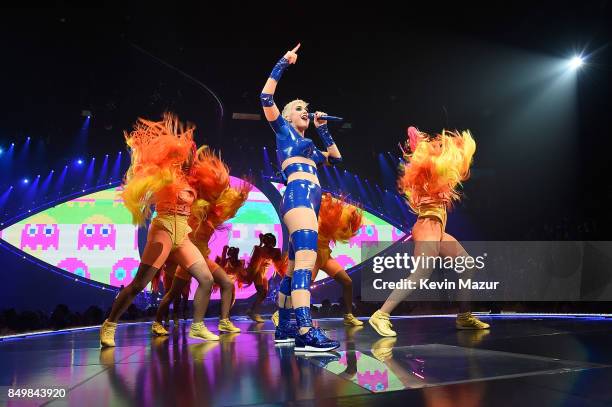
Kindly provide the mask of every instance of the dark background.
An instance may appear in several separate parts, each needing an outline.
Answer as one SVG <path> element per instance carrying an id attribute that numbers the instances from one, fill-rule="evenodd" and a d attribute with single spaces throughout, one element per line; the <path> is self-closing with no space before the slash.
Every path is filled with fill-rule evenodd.
<path id="1" fill-rule="evenodd" d="M 346 117 L 352 129 L 333 129 L 344 157 L 344 168 L 392 189 L 396 175 L 382 172 L 376 160 L 380 152 L 398 153 L 397 142 L 404 139 L 406 126 L 413 125 L 431 132 L 444 128 L 471 129 L 478 143 L 473 179 L 466 183 L 466 196 L 460 210 L 468 216 L 479 239 L 603 238 L 609 222 L 606 206 L 612 195 L 609 179 L 610 116 L 607 102 L 610 95 L 609 1 L 499 5 L 425 11 L 398 12 L 392 20 L 393 9 L 373 8 L 368 12 L 388 14 L 380 18 L 358 9 L 331 15 L 300 18 L 291 12 L 308 8 L 296 2 L 284 3 L 292 19 L 268 16 L 266 24 L 256 15 L 246 24 L 229 12 L 175 6 L 167 10 L 132 6 L 121 9 L 91 9 L 7 10 L 0 16 L 3 76 L 0 115 L 0 147 L 15 141 L 15 155 L 27 136 L 32 137 L 28 156 L 2 168 L 0 192 L 27 176 L 44 175 L 78 157 L 100 156 L 125 149 L 121 133 L 139 116 L 155 118 L 167 109 L 198 125 L 198 141 L 220 148 L 236 174 L 262 166 L 261 146 L 273 147 L 272 133 L 264 121 L 232 121 L 233 112 L 260 113 L 259 92 L 273 64 L 290 47 L 301 41 L 298 64 L 288 69 L 275 96 L 280 105 L 298 96 L 306 100 L 315 108 Z M 562 66 L 566 58 L 584 49 L 588 65 L 578 72 L 567 74 Z M 80 112 L 84 109 L 94 112 L 86 142 L 76 140 L 83 121 Z M 567 223 L 568 236 L 550 236 L 550 229 Z M 196 80 L 210 88 L 222 103 L 223 113 L 214 98 Z M 19 202 L 19 189 L 12 194 L 12 205 Z M 297 31 L 295 27 L 308 27 L 312 31 Z"/>
<path id="2" fill-rule="evenodd" d="M 612 196 L 610 177 L 610 1 L 548 2 L 453 6 L 435 3 L 430 10 L 417 10 L 413 6 L 381 3 L 364 8 L 345 6 L 344 10 L 316 9 L 306 3 L 289 1 L 277 6 L 247 6 L 231 1 L 223 11 L 185 6 L 129 5 L 114 9 L 57 7 L 43 10 L 5 9 L 0 15 L 1 78 L 0 121 L 0 194 L 14 186 L 9 200 L 0 207 L 0 220 L 5 220 L 35 204 L 44 203 L 48 196 L 27 197 L 20 180 L 63 168 L 78 158 L 102 157 L 125 149 L 122 134 L 140 116 L 156 118 L 167 109 L 198 125 L 197 141 L 220 149 L 236 175 L 263 168 L 262 146 L 274 147 L 272 132 L 264 121 L 232 120 L 232 113 L 262 113 L 258 95 L 274 63 L 294 44 L 302 42 L 298 63 L 285 73 L 275 98 L 280 106 L 298 96 L 310 102 L 313 109 L 345 117 L 351 128 L 331 126 L 344 158 L 343 168 L 390 189 L 396 184 L 393 168 L 380 166 L 380 153 L 398 155 L 397 143 L 404 139 L 409 124 L 433 133 L 443 128 L 470 129 L 478 143 L 472 179 L 465 184 L 465 196 L 450 219 L 449 232 L 460 238 L 480 240 L 605 240 L 611 223 L 608 205 Z M 581 51 L 587 59 L 585 68 L 571 73 L 565 66 L 568 58 Z M 81 189 L 83 181 L 75 172 L 66 179 L 65 191 Z M 83 124 L 82 109 L 93 113 L 87 135 L 79 134 Z M 16 143 L 12 160 L 5 160 L 9 143 Z M 27 136 L 31 138 L 28 150 L 22 150 Z"/>

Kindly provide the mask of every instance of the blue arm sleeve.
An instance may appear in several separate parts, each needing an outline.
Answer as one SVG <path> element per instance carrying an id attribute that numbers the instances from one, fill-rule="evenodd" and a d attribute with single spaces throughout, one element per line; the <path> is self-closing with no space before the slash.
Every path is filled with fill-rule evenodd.
<path id="1" fill-rule="evenodd" d="M 334 144 L 336 144 L 335 143 L 328 128 L 326 124 L 319 126 L 317 129 L 319 136 L 327 148 Z"/>
<path id="2" fill-rule="evenodd" d="M 283 57 L 277 62 L 272 71 L 270 75 L 270 77 L 278 82 L 280 79 L 284 71 L 289 65 L 289 61 L 285 58 Z"/>
<path id="3" fill-rule="evenodd" d="M 339 163 L 342 162 L 342 158 L 340 157 L 328 157 L 328 161 L 330 165 L 334 165 Z"/>

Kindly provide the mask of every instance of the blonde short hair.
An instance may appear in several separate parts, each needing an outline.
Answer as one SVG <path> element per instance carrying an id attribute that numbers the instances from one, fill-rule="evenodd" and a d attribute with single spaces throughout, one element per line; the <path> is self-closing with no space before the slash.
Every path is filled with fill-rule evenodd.
<path id="1" fill-rule="evenodd" d="M 283 118 L 287 119 L 291 111 L 296 104 L 304 104 L 305 107 L 309 106 L 308 105 L 308 103 L 300 99 L 295 99 L 284 106 L 281 114 Z"/>

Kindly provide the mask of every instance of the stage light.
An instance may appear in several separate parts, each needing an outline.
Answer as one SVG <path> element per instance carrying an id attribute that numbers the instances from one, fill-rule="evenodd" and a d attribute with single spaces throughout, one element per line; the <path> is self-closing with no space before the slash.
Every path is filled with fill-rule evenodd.
<path id="1" fill-rule="evenodd" d="M 569 67 L 574 70 L 575 70 L 581 67 L 584 63 L 584 59 L 580 56 L 574 56 L 569 62 Z"/>
<path id="2" fill-rule="evenodd" d="M 84 162 L 80 159 L 78 159 L 77 162 L 78 165 L 82 165 L 83 163 Z"/>
<path id="3" fill-rule="evenodd" d="M 25 184 L 28 184 L 29 183 L 29 179 L 28 178 L 24 178 L 22 182 Z"/>

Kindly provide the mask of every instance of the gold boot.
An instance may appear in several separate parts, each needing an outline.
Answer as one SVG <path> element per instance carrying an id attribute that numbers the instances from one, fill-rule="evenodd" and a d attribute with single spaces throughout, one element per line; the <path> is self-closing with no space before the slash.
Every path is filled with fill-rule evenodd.
<path id="1" fill-rule="evenodd" d="M 115 347 L 115 331 L 118 324 L 105 320 L 100 329 L 100 341 L 101 347 Z"/>
<path id="2" fill-rule="evenodd" d="M 490 325 L 481 321 L 469 312 L 457 314 L 456 323 L 456 328 L 462 330 L 480 330 L 489 329 Z"/>
<path id="3" fill-rule="evenodd" d="M 159 336 L 164 336 L 169 334 L 162 324 L 156 321 L 154 321 L 151 327 L 151 330 L 154 335 Z"/>
<path id="4" fill-rule="evenodd" d="M 344 325 L 351 326 L 362 326 L 363 322 L 357 319 L 352 313 L 347 313 L 349 314 L 344 314 Z"/>
<path id="5" fill-rule="evenodd" d="M 246 314 L 249 318 L 258 323 L 262 323 L 266 321 L 261 317 L 261 315 L 255 313 L 251 310 L 250 310 L 246 312 Z"/>
<path id="6" fill-rule="evenodd" d="M 233 324 L 229 318 L 225 318 L 227 319 L 220 319 L 219 321 L 218 328 L 219 332 L 236 333 L 240 333 L 241 329 L 237 327 Z"/>
<path id="7" fill-rule="evenodd" d="M 213 333 L 209 331 L 203 322 L 192 323 L 190 328 L 189 337 L 196 339 L 203 339 L 209 341 L 218 341 L 219 337 Z"/>
<path id="8" fill-rule="evenodd" d="M 382 336 L 389 337 L 397 336 L 396 332 L 392 330 L 392 325 L 389 318 L 390 315 L 378 309 L 370 318 L 368 322 L 374 329 L 378 334 Z"/>

